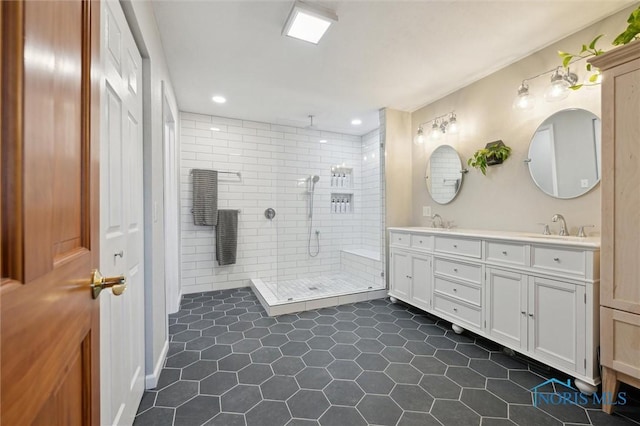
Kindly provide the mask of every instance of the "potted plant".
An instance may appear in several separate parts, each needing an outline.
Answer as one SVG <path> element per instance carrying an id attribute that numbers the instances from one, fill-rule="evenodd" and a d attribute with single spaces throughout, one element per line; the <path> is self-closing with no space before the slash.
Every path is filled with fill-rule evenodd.
<path id="1" fill-rule="evenodd" d="M 472 167 L 479 169 L 483 175 L 486 175 L 486 167 L 494 165 L 501 164 L 510 156 L 512 149 L 504 144 L 501 140 L 489 143 L 482 149 L 477 150 L 474 154 L 473 157 L 468 159 L 467 164 Z"/>

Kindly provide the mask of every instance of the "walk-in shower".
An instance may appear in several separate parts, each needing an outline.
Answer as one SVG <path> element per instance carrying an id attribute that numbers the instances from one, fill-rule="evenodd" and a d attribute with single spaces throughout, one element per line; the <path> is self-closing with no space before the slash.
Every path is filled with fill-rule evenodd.
<path id="1" fill-rule="evenodd" d="M 312 253 L 311 244 L 311 240 L 313 225 L 313 214 L 314 198 L 315 186 L 320 178 L 317 174 L 312 176 L 309 176 L 308 180 L 309 212 L 308 216 L 309 220 L 308 234 L 307 249 L 309 256 L 315 257 L 319 254 L 320 250 L 320 244 L 319 239 L 320 231 L 318 230 L 315 231 L 316 241 L 316 246 L 315 253 Z"/>
<path id="2" fill-rule="evenodd" d="M 284 151 L 297 154 L 297 162 L 285 161 L 273 168 L 274 174 L 272 195 L 268 202 L 276 208 L 278 216 L 268 223 L 262 223 L 257 236 L 269 234 L 278 247 L 266 256 L 277 259 L 271 266 L 252 280 L 252 286 L 267 309 L 273 315 L 385 296 L 383 209 L 384 204 L 383 181 L 384 158 L 378 129 L 363 136 L 354 136 L 299 129 L 301 135 L 296 138 L 294 143 L 285 142 Z"/>

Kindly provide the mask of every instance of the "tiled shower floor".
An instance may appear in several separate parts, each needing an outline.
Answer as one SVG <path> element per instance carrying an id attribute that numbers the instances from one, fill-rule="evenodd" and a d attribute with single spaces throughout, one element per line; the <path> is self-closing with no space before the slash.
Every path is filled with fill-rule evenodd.
<path id="1" fill-rule="evenodd" d="M 371 288 L 369 283 L 351 274 L 344 272 L 339 273 L 324 275 L 307 278 L 302 278 L 272 282 L 265 281 L 264 283 L 279 300 L 286 300 L 290 299 L 295 300 L 332 296 L 337 294 L 350 293 L 366 290 Z"/>
<path id="2" fill-rule="evenodd" d="M 483 425 L 557 426 L 562 425 L 637 425 L 640 420 L 640 402 L 616 408 L 616 416 L 605 415 L 597 406 L 553 405 L 533 407 L 531 389 L 551 376 L 565 379 L 554 372 L 543 372 L 521 360 L 505 355 L 495 344 L 471 334 L 455 335 L 447 323 L 413 308 L 381 299 L 269 318 L 249 288 L 184 295 L 180 311 L 169 318 L 170 349 L 157 389 L 145 392 L 135 421 L 135 425 L 257 425 L 261 426 L 298 425 L 356 426 L 361 425 Z M 544 391 L 555 392 L 550 384 Z"/>

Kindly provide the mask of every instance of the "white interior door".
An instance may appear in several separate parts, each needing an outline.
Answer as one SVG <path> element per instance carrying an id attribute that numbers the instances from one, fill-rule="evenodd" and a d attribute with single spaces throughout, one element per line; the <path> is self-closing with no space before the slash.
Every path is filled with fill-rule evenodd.
<path id="1" fill-rule="evenodd" d="M 105 291 L 100 297 L 101 309 L 101 343 L 101 425 L 128 425 L 132 423 L 144 390 L 144 276 L 143 193 L 142 84 L 142 60 L 118 0 L 102 1 L 101 26 L 102 45 L 101 49 L 103 72 L 101 110 L 101 251 L 100 268 L 104 276 L 123 275 L 127 278 L 127 289 L 123 295 L 117 297 Z"/>

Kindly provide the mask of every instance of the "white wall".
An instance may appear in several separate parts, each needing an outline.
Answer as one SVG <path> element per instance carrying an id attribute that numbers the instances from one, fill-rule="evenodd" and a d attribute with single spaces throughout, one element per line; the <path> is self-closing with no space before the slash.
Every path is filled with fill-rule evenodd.
<path id="1" fill-rule="evenodd" d="M 270 281 L 294 279 L 303 276 L 324 274 L 339 271 L 341 267 L 341 249 L 363 247 L 363 215 L 366 209 L 362 196 L 363 150 L 361 137 L 271 124 L 181 112 L 181 116 L 182 284 L 184 293 L 245 286 L 252 277 Z M 194 167 L 222 171 L 241 171 L 242 177 L 220 174 L 218 188 L 219 208 L 240 209 L 237 260 L 235 265 L 219 266 L 215 258 L 215 234 L 213 228 L 193 225 L 191 171 Z M 320 254 L 316 257 L 308 256 L 308 199 L 306 178 L 311 175 L 321 176 L 314 193 L 314 213 L 311 244 L 312 254 L 316 251 L 315 230 L 320 230 Z M 331 168 L 338 165 L 353 169 L 353 184 L 351 188 L 331 188 Z M 332 194 L 353 192 L 352 213 L 336 214 L 330 211 Z M 374 242 L 380 233 L 380 217 L 378 208 L 378 220 L 370 231 Z M 264 210 L 270 207 L 278 212 L 273 222 L 264 218 Z M 369 167 L 367 184 L 375 185 L 370 175 L 375 170 Z M 368 222 L 374 213 L 367 212 Z M 211 131 L 212 126 L 221 131 Z"/>
<path id="2" fill-rule="evenodd" d="M 143 76 L 144 176 L 145 265 L 145 365 L 147 380 L 147 387 L 155 386 L 168 344 L 168 331 L 165 295 L 163 194 L 164 190 L 163 144 L 162 83 L 165 83 L 165 92 L 171 108 L 174 112 L 178 110 L 151 2 L 145 1 L 122 1 L 121 4 L 143 59 Z"/>
<path id="3" fill-rule="evenodd" d="M 381 184 L 380 133 L 378 128 L 362 137 L 362 186 L 361 199 L 359 206 L 362 213 L 361 218 L 361 223 L 362 247 L 382 255 L 382 249 L 381 236 L 380 232 L 374 232 L 380 227 L 381 213 Z"/>
<path id="4" fill-rule="evenodd" d="M 600 88 L 585 88 L 570 94 L 567 99 L 553 103 L 546 102 L 542 97 L 549 84 L 549 75 L 530 81 L 530 90 L 538 96 L 537 106 L 531 111 L 517 111 L 512 108 L 513 99 L 522 80 L 558 66 L 561 62 L 557 54 L 558 50 L 575 51 L 599 34 L 607 34 L 598 42 L 601 47 L 609 49 L 611 40 L 627 26 L 625 22 L 632 7 L 599 22 L 477 82 L 461 89 L 411 114 L 412 137 L 419 124 L 452 110 L 456 111 L 461 133 L 438 143 L 448 143 L 458 150 L 464 162 L 487 143 L 500 139 L 513 149 L 512 156 L 504 164 L 488 168 L 486 177 L 474 168 L 466 175 L 460 192 L 455 200 L 447 205 L 438 205 L 429 196 L 424 181 L 427 160 L 437 145 L 428 141 L 424 147 L 414 145 L 412 151 L 412 171 L 393 170 L 402 173 L 410 173 L 413 184 L 411 208 L 413 216 L 403 225 L 426 226 L 431 222 L 422 215 L 422 207 L 430 204 L 433 213 L 439 213 L 446 221 L 454 221 L 458 227 L 522 231 L 542 231 L 539 222 L 549 223 L 553 213 L 561 213 L 566 217 L 571 233 L 575 235 L 579 225 L 588 224 L 600 225 L 600 186 L 583 196 L 572 200 L 559 200 L 546 195 L 536 187 L 524 162 L 527 157 L 530 140 L 538 126 L 551 114 L 567 108 L 583 108 L 600 116 Z M 576 69 L 582 79 L 585 73 L 583 61 Z M 401 206 L 390 205 L 397 211 Z M 553 224 L 552 229 L 557 232 L 557 226 Z"/>

